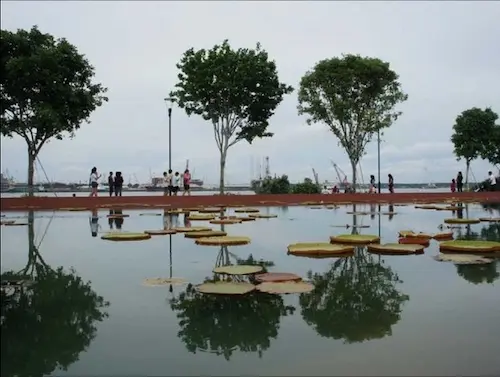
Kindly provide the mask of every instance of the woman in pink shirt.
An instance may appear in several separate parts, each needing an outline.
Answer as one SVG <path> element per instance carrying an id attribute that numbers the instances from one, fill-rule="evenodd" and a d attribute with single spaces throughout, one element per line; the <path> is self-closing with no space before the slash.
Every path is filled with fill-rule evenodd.
<path id="1" fill-rule="evenodd" d="M 190 196 L 190 187 L 191 177 L 190 173 L 188 169 L 186 169 L 183 175 L 183 188 L 184 186 L 183 196 L 187 194 L 188 195 Z"/>

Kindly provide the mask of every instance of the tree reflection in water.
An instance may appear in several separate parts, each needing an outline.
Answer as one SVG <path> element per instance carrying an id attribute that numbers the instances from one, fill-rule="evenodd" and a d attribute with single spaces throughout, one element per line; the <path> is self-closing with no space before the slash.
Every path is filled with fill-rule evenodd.
<path id="1" fill-rule="evenodd" d="M 56 369 L 66 370 L 70 365 L 79 359 L 79 354 L 86 349 L 96 334 L 96 324 L 108 316 L 102 309 L 110 304 L 92 290 L 89 282 L 85 282 L 72 271 L 65 272 L 62 267 L 53 269 L 45 263 L 35 243 L 34 220 L 33 212 L 30 212 L 28 218 L 29 257 L 26 267 L 18 272 L 6 272 L 1 275 L 2 284 L 1 297 L 1 376 L 40 376 L 52 373 Z M 33 283 L 28 286 L 17 285 L 6 287 L 6 282 L 29 280 Z"/>
<path id="2" fill-rule="evenodd" d="M 246 352 L 257 352 L 260 357 L 270 346 L 271 340 L 277 338 L 281 317 L 292 314 L 295 308 L 285 305 L 281 296 L 254 292 L 240 296 L 206 295 L 196 291 L 194 286 L 188 285 L 185 292 L 181 293 L 178 298 L 174 298 L 170 300 L 171 309 L 177 313 L 180 329 L 178 333 L 179 338 L 183 341 L 189 352 L 203 351 L 223 355 L 227 361 L 235 351 Z M 228 251 L 228 247 L 221 247 L 215 267 L 231 264 L 230 258 L 232 254 Z M 258 264 L 265 267 L 273 264 L 268 261 L 256 261 L 251 255 L 245 260 L 236 260 L 238 264 Z M 215 274 L 212 278 L 207 278 L 205 282 L 216 281 L 222 278 Z"/>
<path id="3" fill-rule="evenodd" d="M 303 319 L 316 330 L 319 335 L 336 339 L 343 339 L 346 343 L 361 342 L 366 340 L 379 339 L 391 334 L 391 327 L 400 320 L 403 304 L 409 300 L 409 296 L 401 293 L 397 290 L 397 285 L 402 283 L 397 274 L 392 271 L 390 267 L 384 266 L 383 260 L 379 261 L 363 247 L 357 247 L 353 257 L 340 258 L 335 261 L 329 271 L 323 274 L 313 274 L 309 271 L 309 277 L 315 287 L 312 292 L 300 295 L 299 302 Z M 357 233 L 356 228 L 356 216 L 353 216 L 353 234 Z"/>

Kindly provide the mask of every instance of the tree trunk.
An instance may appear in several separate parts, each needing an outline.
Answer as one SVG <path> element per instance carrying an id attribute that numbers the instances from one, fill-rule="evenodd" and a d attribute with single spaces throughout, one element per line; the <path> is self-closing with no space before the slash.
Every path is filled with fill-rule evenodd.
<path id="1" fill-rule="evenodd" d="M 34 196 L 34 167 L 36 155 L 34 150 L 30 147 L 28 147 L 28 177 L 27 181 L 28 187 L 28 196 Z"/>
<path id="2" fill-rule="evenodd" d="M 220 173 L 219 192 L 222 196 L 223 195 L 225 191 L 225 166 L 226 162 L 227 150 L 223 151 L 221 151 L 220 160 Z"/>
<path id="3" fill-rule="evenodd" d="M 466 159 L 466 173 L 465 182 L 467 190 L 468 192 L 469 190 L 469 183 L 468 179 L 469 175 L 470 165 L 471 160 L 470 159 Z"/>
<path id="4" fill-rule="evenodd" d="M 357 164 L 355 161 L 351 160 L 352 172 L 352 188 L 353 192 L 356 192 L 357 174 Z"/>

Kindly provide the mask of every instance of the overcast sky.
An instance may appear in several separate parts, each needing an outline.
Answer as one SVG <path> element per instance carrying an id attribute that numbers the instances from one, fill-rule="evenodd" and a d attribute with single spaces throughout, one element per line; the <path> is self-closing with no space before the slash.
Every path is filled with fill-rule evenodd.
<path id="1" fill-rule="evenodd" d="M 187 48 L 209 48 L 227 38 L 233 47 L 253 47 L 258 40 L 277 63 L 281 80 L 297 88 L 302 75 L 319 60 L 347 53 L 378 57 L 389 62 L 398 74 L 409 99 L 401 108 L 404 114 L 386 133 L 381 148 L 382 180 L 391 172 L 397 182 L 447 181 L 466 166 L 454 158 L 450 141 L 452 126 L 457 115 L 466 108 L 490 106 L 500 113 L 500 2 L 229 2 L 142 2 L 122 1 L 52 2 L 2 1 L 1 29 L 29 28 L 36 23 L 43 32 L 66 38 L 85 54 L 96 69 L 96 79 L 109 88 L 109 102 L 92 115 L 90 125 L 84 125 L 73 140 L 52 141 L 42 149 L 40 160 L 51 180 L 87 181 L 90 168 L 95 165 L 102 171 L 121 170 L 132 183 L 150 181 L 150 174 L 161 174 L 168 166 L 168 123 L 164 98 L 174 86 L 177 73 L 175 65 Z M 225 181 L 231 184 L 247 182 L 258 174 L 260 161 L 269 155 L 272 174 L 289 174 L 293 181 L 311 175 L 312 166 L 318 171 L 320 180 L 336 178 L 330 160 L 334 161 L 350 175 L 350 165 L 347 157 L 325 125 L 307 126 L 303 117 L 296 115 L 297 97 L 295 93 L 286 97 L 271 120 L 272 139 L 257 140 L 252 146 L 242 142 L 230 148 Z M 195 176 L 211 184 L 218 181 L 219 156 L 210 124 L 197 117 L 188 118 L 181 109 L 173 108 L 172 153 L 173 169 L 182 171 L 188 158 Z M 19 180 L 25 180 L 27 161 L 25 140 L 2 138 L 1 152 L 2 168 Z M 372 141 L 362 162 L 364 180 L 377 171 L 377 145 Z M 473 171 L 478 178 L 483 178 L 491 167 L 486 162 L 478 161 L 473 164 Z M 39 179 L 46 180 L 40 172 Z"/>

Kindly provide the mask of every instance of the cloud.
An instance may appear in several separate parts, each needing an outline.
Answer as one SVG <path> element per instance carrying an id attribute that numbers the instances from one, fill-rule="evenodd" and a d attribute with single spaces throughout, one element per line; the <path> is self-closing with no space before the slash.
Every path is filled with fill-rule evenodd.
<path id="1" fill-rule="evenodd" d="M 2 28 L 11 30 L 38 25 L 42 31 L 68 38 L 95 66 L 97 79 L 109 88 L 110 101 L 92 115 L 91 124 L 82 126 L 73 140 L 52 141 L 41 151 L 40 160 L 51 179 L 69 181 L 86 181 L 89 168 L 95 165 L 102 171 L 122 170 L 127 180 L 149 181 L 150 173 L 159 174 L 168 168 L 168 123 L 164 98 L 174 86 L 177 73 L 175 66 L 184 51 L 190 47 L 209 48 L 227 38 L 234 47 L 253 47 L 258 40 L 277 63 L 281 79 L 297 88 L 302 75 L 320 59 L 352 53 L 379 57 L 389 62 L 398 74 L 409 99 L 401 108 L 403 115 L 384 135 L 381 147 L 382 175 L 393 172 L 398 182 L 449 180 L 459 169 L 465 170 L 464 163 L 455 161 L 450 142 L 451 128 L 457 115 L 465 109 L 475 106 L 499 106 L 500 96 L 497 84 L 500 80 L 500 52 L 490 47 L 500 45 L 500 4 L 496 2 L 467 2 L 363 3 L 362 7 L 353 2 L 134 2 L 23 2 L 3 3 L 1 16 Z M 304 118 L 297 115 L 297 92 L 284 99 L 271 121 L 272 138 L 255 141 L 252 145 L 242 142 L 230 149 L 227 166 L 227 182 L 244 183 L 257 176 L 265 156 L 269 156 L 272 173 L 289 175 L 292 180 L 301 180 L 315 168 L 321 179 L 336 179 L 330 161 L 335 161 L 347 174 L 351 171 L 349 160 L 325 125 L 306 126 Z M 196 117 L 187 117 L 179 108 L 174 108 L 172 120 L 172 164 L 175 170 L 183 169 L 188 158 L 197 175 L 209 183 L 218 183 L 219 155 L 213 137 L 211 125 Z M 27 162 L 24 140 L 1 138 L 2 169 L 6 169 L 18 179 L 25 179 Z M 368 146 L 362 165 L 365 179 L 377 171 L 377 145 L 374 140 Z M 486 162 L 476 161 L 473 165 L 473 172 L 481 178 L 490 167 Z"/>

